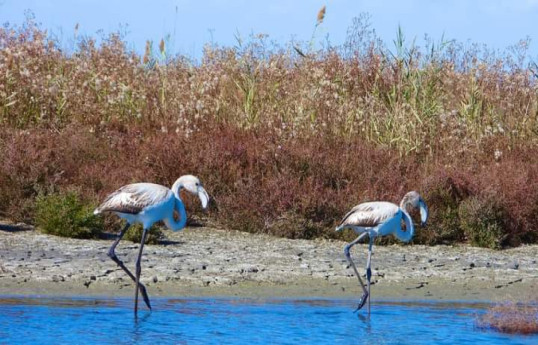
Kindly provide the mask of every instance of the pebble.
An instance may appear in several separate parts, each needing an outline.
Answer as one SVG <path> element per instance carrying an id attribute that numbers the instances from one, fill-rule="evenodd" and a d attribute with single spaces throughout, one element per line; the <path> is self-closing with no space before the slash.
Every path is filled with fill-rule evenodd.
<path id="1" fill-rule="evenodd" d="M 347 279 L 356 280 L 354 273 L 342 252 L 344 241 L 330 241 L 287 240 L 263 235 L 250 234 L 206 228 L 198 228 L 179 233 L 167 233 L 169 243 L 165 245 L 148 245 L 143 257 L 142 278 L 149 282 L 161 284 L 166 280 L 173 282 L 179 280 L 185 284 L 199 285 L 208 282 L 212 285 L 240 284 L 245 281 L 289 283 L 302 279 L 328 279 L 339 283 Z M 427 276 L 460 280 L 464 268 L 465 279 L 477 279 L 494 277 L 500 283 L 535 277 L 538 246 L 525 246 L 512 250 L 494 251 L 466 246 L 452 247 L 433 247 L 416 245 L 404 246 L 376 246 L 372 265 L 374 277 L 384 277 L 387 282 L 423 279 Z M 108 248 L 110 241 L 103 246 L 104 241 L 66 239 L 27 231 L 13 234 L 0 232 L 0 271 L 7 273 L 6 277 L 32 281 L 73 281 L 80 285 L 105 284 L 116 282 L 132 284 L 128 276 L 110 260 L 106 256 L 102 248 Z M 122 240 L 116 251 L 117 255 L 133 273 L 139 246 Z M 360 275 L 363 275 L 367 254 L 367 245 L 358 244 L 352 254 Z M 33 248 L 33 254 L 27 258 L 28 248 Z M 489 266 L 489 270 L 470 269 Z M 212 248 L 226 248 L 226 250 L 217 250 Z M 213 251 L 213 255 L 208 255 L 208 250 Z M 19 261 L 21 257 L 27 257 L 24 261 Z"/>
<path id="2" fill-rule="evenodd" d="M 65 278 L 63 276 L 59 275 L 53 275 L 52 277 L 52 281 L 55 282 L 61 282 L 65 281 Z"/>

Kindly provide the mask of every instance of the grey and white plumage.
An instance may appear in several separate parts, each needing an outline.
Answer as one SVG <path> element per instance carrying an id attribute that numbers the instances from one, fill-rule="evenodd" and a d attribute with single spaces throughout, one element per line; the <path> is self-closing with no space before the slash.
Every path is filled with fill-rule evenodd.
<path id="1" fill-rule="evenodd" d="M 180 230 L 185 226 L 186 216 L 184 206 L 179 194 L 180 190 L 184 189 L 189 192 L 196 195 L 200 198 L 203 209 L 208 205 L 209 197 L 198 178 L 192 175 L 184 175 L 175 182 L 171 189 L 158 184 L 148 183 L 137 183 L 124 186 L 107 196 L 101 205 L 95 209 L 94 214 L 99 214 L 105 212 L 113 212 L 122 218 L 127 220 L 130 224 L 139 223 L 148 228 L 154 223 L 162 219 L 170 229 L 176 231 Z M 179 222 L 174 219 L 174 210 L 179 212 L 180 216 Z"/>
<path id="2" fill-rule="evenodd" d="M 416 191 L 411 191 L 404 196 L 399 206 L 393 203 L 384 201 L 366 202 L 353 207 L 343 218 L 340 224 L 336 227 L 336 232 L 349 227 L 359 234 L 365 232 L 374 237 L 393 234 L 402 241 L 407 242 L 411 239 L 414 233 L 414 228 L 412 220 L 408 212 L 411 209 L 419 209 L 421 214 L 421 221 L 424 226 L 428 217 L 428 210 L 424 201 Z M 401 220 L 406 224 L 406 231 L 403 231 L 401 227 Z"/>
<path id="3" fill-rule="evenodd" d="M 158 205 L 164 202 L 173 195 L 172 191 L 168 188 L 161 185 L 150 183 L 137 183 L 124 186 L 107 196 L 100 206 L 94 211 L 94 214 L 98 214 L 104 212 L 114 212 L 130 214 L 137 214 L 143 211 L 146 207 L 151 206 Z"/>
<path id="4" fill-rule="evenodd" d="M 366 228 L 374 227 L 382 223 L 396 214 L 399 210 L 398 206 L 392 203 L 379 201 L 381 202 L 366 202 L 353 207 L 344 217 L 336 230 L 338 231 L 346 227 L 352 227 L 356 226 Z"/>
<path id="5" fill-rule="evenodd" d="M 402 241 L 407 242 L 411 240 L 414 234 L 414 229 L 413 220 L 409 214 L 409 210 L 416 209 L 420 210 L 422 226 L 426 224 L 428 217 L 428 209 L 426 204 L 417 191 L 412 191 L 406 194 L 399 205 L 390 202 L 380 201 L 362 203 L 354 207 L 345 215 L 340 223 L 336 228 L 336 232 L 347 228 L 351 229 L 360 235 L 355 240 L 346 245 L 344 251 L 346 258 L 352 266 L 363 290 L 363 294 L 359 302 L 358 310 L 362 308 L 367 300 L 369 301 L 370 292 L 371 264 L 371 257 L 373 242 L 376 237 L 385 236 L 392 234 Z M 366 290 L 350 254 L 350 249 L 367 235 L 369 236 L 369 249 L 366 270 L 368 290 Z M 405 224 L 405 232 L 402 228 L 402 220 Z M 370 311 L 370 302 L 368 306 L 368 311 Z"/>
<path id="6" fill-rule="evenodd" d="M 185 207 L 180 196 L 180 190 L 185 190 L 199 197 L 203 208 L 206 208 L 209 201 L 209 196 L 199 179 L 192 175 L 184 175 L 177 180 L 171 188 L 151 183 L 137 183 L 124 186 L 107 196 L 103 202 L 95 209 L 94 214 L 100 214 L 106 212 L 112 212 L 126 220 L 126 224 L 109 250 L 108 255 L 114 261 L 136 282 L 135 299 L 135 317 L 138 309 L 138 291 L 140 291 L 148 308 L 152 309 L 144 285 L 139 282 L 140 274 L 140 264 L 142 252 L 148 229 L 157 221 L 164 221 L 167 227 L 174 231 L 179 231 L 185 227 L 187 218 Z M 115 248 L 131 224 L 141 223 L 143 227 L 143 233 L 136 266 L 136 276 L 132 274 L 116 256 Z M 174 217 L 175 211 L 179 214 L 179 220 Z"/>

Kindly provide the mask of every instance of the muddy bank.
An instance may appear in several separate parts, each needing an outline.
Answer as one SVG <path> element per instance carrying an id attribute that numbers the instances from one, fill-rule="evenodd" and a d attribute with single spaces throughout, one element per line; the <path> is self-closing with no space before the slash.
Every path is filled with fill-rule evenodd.
<path id="1" fill-rule="evenodd" d="M 344 242 L 327 240 L 292 240 L 210 228 L 189 228 L 179 233 L 167 232 L 167 240 L 159 245 L 145 246 L 142 268 L 142 280 L 147 286 L 150 296 L 229 296 L 252 297 L 351 297 L 359 295 L 360 289 L 343 254 Z M 527 296 L 536 298 L 538 287 L 538 246 L 527 246 L 499 251 L 464 246 L 454 247 L 448 246 L 394 245 L 385 247 L 375 246 L 372 260 L 373 278 L 372 297 L 383 299 L 493 300 L 517 299 Z M 113 240 L 77 240 L 44 235 L 34 231 L 12 231 L 0 231 L 0 295 L 32 294 L 53 295 L 88 295 L 129 296 L 133 295 L 134 283 L 105 255 Z M 133 271 L 138 245 L 127 241 L 122 241 L 117 250 L 118 257 Z M 362 273 L 367 252 L 367 245 L 357 245 L 352 252 Z"/>

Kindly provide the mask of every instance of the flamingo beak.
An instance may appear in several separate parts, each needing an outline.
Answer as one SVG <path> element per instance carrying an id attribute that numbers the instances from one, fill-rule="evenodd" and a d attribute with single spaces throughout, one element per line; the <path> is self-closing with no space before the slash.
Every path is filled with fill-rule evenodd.
<path id="1" fill-rule="evenodd" d="M 206 209 L 209 201 L 209 196 L 205 189 L 201 186 L 198 186 L 197 190 L 197 194 L 201 202 L 203 210 L 204 209 Z"/>
<path id="2" fill-rule="evenodd" d="M 428 208 L 424 200 L 420 199 L 419 202 L 420 211 L 421 219 L 421 226 L 425 226 L 429 215 Z"/>

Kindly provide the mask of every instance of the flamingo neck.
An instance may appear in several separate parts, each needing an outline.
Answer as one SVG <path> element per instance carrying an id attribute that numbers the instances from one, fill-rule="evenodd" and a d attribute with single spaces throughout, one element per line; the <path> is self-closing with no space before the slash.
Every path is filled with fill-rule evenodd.
<path id="1" fill-rule="evenodd" d="M 409 202 L 408 201 L 406 197 L 404 197 L 401 201 L 399 206 L 401 210 L 407 211 L 407 207 Z"/>
<path id="2" fill-rule="evenodd" d="M 181 199 L 179 193 L 181 189 L 182 188 L 184 187 L 181 181 L 181 177 L 180 179 L 177 179 L 172 186 L 171 189 L 177 200 L 178 198 L 181 202 Z"/>
<path id="3" fill-rule="evenodd" d="M 396 229 L 395 236 L 400 240 L 404 242 L 409 242 L 412 238 L 414 234 L 414 227 L 413 222 L 409 214 L 407 213 L 405 209 L 401 208 L 402 217 L 406 226 L 406 231 L 403 231 L 401 226 L 399 223 Z"/>
<path id="4" fill-rule="evenodd" d="M 174 208 L 179 214 L 179 218 L 177 221 L 174 217 L 173 212 L 165 221 L 167 227 L 174 231 L 178 231 L 182 229 L 186 226 L 187 216 L 185 207 L 182 201 L 178 196 L 174 196 Z"/>

